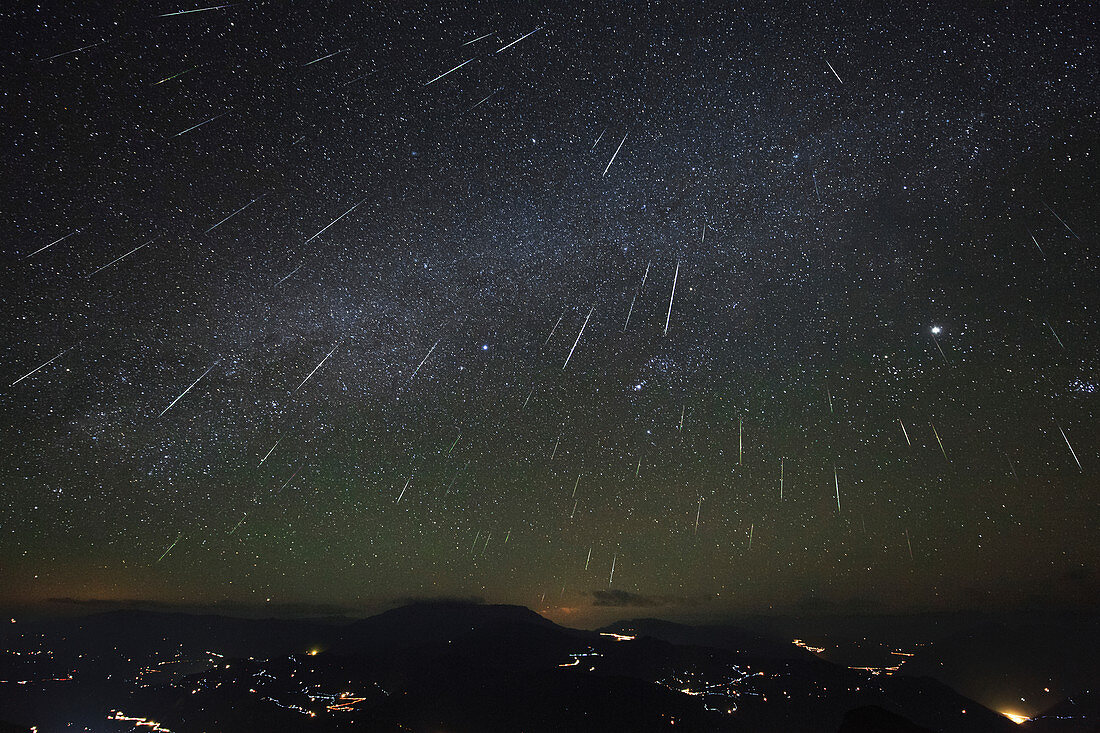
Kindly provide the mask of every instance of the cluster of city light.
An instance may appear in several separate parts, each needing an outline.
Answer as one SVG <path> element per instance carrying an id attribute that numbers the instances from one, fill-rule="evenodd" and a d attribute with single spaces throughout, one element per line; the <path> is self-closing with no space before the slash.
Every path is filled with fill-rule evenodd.
<path id="1" fill-rule="evenodd" d="M 808 644 L 800 639 L 795 639 L 791 642 L 796 646 L 816 654 L 820 654 L 825 651 L 825 647 L 815 647 Z"/>
<path id="2" fill-rule="evenodd" d="M 562 667 L 572 667 L 580 665 L 581 658 L 588 657 L 596 657 L 603 656 L 598 652 L 594 651 L 590 646 L 587 652 L 570 653 L 569 656 L 573 658 L 571 662 L 562 663 L 557 666 Z M 593 665 L 588 671 L 594 671 L 595 667 Z"/>
<path id="3" fill-rule="evenodd" d="M 164 727 L 159 723 L 148 718 L 140 717 L 126 716 L 123 712 L 115 710 L 106 718 L 110 720 L 126 722 L 132 723 L 136 727 L 146 727 L 155 733 L 171 733 L 170 729 Z"/>

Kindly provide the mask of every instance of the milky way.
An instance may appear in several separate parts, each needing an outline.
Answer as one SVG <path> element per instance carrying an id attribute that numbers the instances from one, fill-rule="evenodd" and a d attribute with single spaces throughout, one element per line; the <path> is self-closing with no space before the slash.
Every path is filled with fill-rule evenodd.
<path id="1" fill-rule="evenodd" d="M 138 598 L 170 603 L 328 604 L 354 611 L 416 596 L 477 596 L 580 619 L 606 605 L 657 606 L 670 613 L 817 607 L 915 609 L 1044 602 L 1074 605 L 1096 596 L 1099 342 L 1096 231 L 1097 51 L 1091 22 L 1059 6 L 943 3 L 908 9 L 692 4 L 690 13 L 659 6 L 451 5 L 249 2 L 206 8 L 155 3 L 110 15 L 79 6 L 30 7 L 9 17 L 8 112 L 5 258 L 0 523 L 0 602 Z"/>

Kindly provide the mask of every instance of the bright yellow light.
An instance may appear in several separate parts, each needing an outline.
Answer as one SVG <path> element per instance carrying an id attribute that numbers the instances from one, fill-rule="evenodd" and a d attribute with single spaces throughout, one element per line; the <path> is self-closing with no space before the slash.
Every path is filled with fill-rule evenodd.
<path id="1" fill-rule="evenodd" d="M 1008 718 L 1017 724 L 1021 724 L 1028 720 L 1030 717 L 1022 714 L 1004 711 L 1001 711 L 1001 714 Z"/>

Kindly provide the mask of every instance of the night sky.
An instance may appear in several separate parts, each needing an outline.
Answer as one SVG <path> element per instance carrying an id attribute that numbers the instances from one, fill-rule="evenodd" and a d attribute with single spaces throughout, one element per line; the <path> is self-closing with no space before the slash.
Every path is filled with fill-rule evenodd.
<path id="1" fill-rule="evenodd" d="M 791 4 L 435 4 L 272 1 L 225 5 L 29 6 L 4 13 L 4 190 L 0 435 L 0 604 L 27 605 L 96 600 L 358 612 L 418 597 L 472 597 L 524 605 L 577 625 L 604 615 L 1069 607 L 1095 604 L 1100 451 L 1100 265 L 1095 246 L 1099 54 L 1088 4 L 997 3 Z"/>

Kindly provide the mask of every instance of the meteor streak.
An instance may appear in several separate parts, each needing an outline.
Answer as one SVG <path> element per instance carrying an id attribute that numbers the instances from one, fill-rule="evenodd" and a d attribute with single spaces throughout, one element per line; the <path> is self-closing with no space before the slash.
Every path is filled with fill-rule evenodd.
<path id="1" fill-rule="evenodd" d="M 462 46 L 467 46 L 494 35 L 495 32 L 491 32 L 473 39 L 469 41 L 463 43 Z"/>
<path id="2" fill-rule="evenodd" d="M 577 345 L 581 337 L 589 319 L 594 309 L 594 306 L 592 306 L 580 330 L 573 346 L 571 349 L 563 366 L 563 370 L 566 368 Z"/>
<path id="3" fill-rule="evenodd" d="M 202 12 L 227 8 L 227 7 L 231 7 L 235 4 L 226 4 L 224 5 L 214 6 L 171 12 L 158 15 L 157 17 L 168 17 Z"/>
<path id="4" fill-rule="evenodd" d="M 839 82 L 843 83 L 843 80 L 839 76 L 836 71 L 827 59 L 825 61 L 829 68 L 832 72 Z"/>
<path id="5" fill-rule="evenodd" d="M 535 29 L 522 36 L 501 48 L 496 51 L 497 54 L 515 45 L 521 41 L 532 35 L 540 30 L 544 26 L 540 26 Z"/>
<path id="6" fill-rule="evenodd" d="M 1083 472 L 1083 468 L 1078 458 L 1063 429 L 1058 425 L 1059 430 L 1061 433 L 1075 461 L 1078 466 L 1079 470 Z"/>
<path id="7" fill-rule="evenodd" d="M 14 381 L 8 386 L 12 386 L 29 377 L 62 356 L 74 347 L 70 347 L 59 353 L 47 361 L 41 364 Z"/>
<path id="8" fill-rule="evenodd" d="M 327 59 L 344 52 L 350 49 L 345 48 L 318 58 L 304 64 L 303 63 L 303 67 L 311 65 Z"/>
<path id="9" fill-rule="evenodd" d="M 426 82 L 421 86 L 427 86 L 441 79 L 462 67 L 473 61 L 477 57 L 472 57 L 449 70 Z"/>
<path id="10" fill-rule="evenodd" d="M 568 310 L 568 308 L 565 309 L 557 321 L 549 334 L 544 342 L 544 346 L 546 346 L 560 324 L 565 314 Z"/>
<path id="11" fill-rule="evenodd" d="M 217 361 L 209 367 L 192 383 L 163 410 L 158 416 L 158 418 L 162 417 L 166 413 L 196 385 L 219 363 Z"/>
<path id="12" fill-rule="evenodd" d="M 350 208 L 316 233 L 304 242 L 303 244 L 307 244 L 319 236 L 336 223 L 349 214 L 356 208 L 366 201 L 366 198 L 364 198 Z"/>
<path id="13" fill-rule="evenodd" d="M 838 514 L 841 510 L 841 504 L 839 492 L 839 483 L 838 479 L 837 470 L 834 463 L 834 480 L 836 493 L 836 497 L 838 509 Z"/>
<path id="14" fill-rule="evenodd" d="M 182 535 L 179 535 L 168 547 L 156 562 L 159 563 L 174 547 L 178 542 Z"/>
<path id="15" fill-rule="evenodd" d="M 1053 209 L 1044 199 L 1043 202 L 1044 204 L 1051 213 L 1074 237 L 1080 241 L 1080 238 L 1059 215 Z"/>
<path id="16" fill-rule="evenodd" d="M 55 240 L 23 257 L 24 260 L 34 256 L 39 253 L 81 231 L 82 230 L 78 228 L 60 238 Z"/>
<path id="17" fill-rule="evenodd" d="M 410 382 L 415 376 L 419 370 L 427 360 L 438 344 L 441 340 L 441 338 L 436 341 L 416 368 L 409 378 Z"/>
<path id="18" fill-rule="evenodd" d="M 48 61 L 68 55 L 74 54 L 87 49 L 106 43 L 106 41 L 102 41 L 68 51 L 55 54 L 45 58 L 41 59 L 41 61 Z"/>
<path id="19" fill-rule="evenodd" d="M 296 388 L 294 391 L 296 392 L 312 377 L 339 346 L 340 342 L 335 345 L 318 364 L 302 381 Z"/>
<path id="20" fill-rule="evenodd" d="M 605 169 L 602 174 L 602 176 L 606 176 L 607 173 L 613 163 L 625 141 L 629 133 L 625 134 L 619 145 L 616 149 Z"/>
<path id="21" fill-rule="evenodd" d="M 946 461 L 950 462 L 943 447 L 942 442 L 934 424 L 935 423 L 930 423 L 934 433 L 935 437 L 943 455 Z"/>
<path id="22" fill-rule="evenodd" d="M 223 113 L 210 118 L 179 132 L 171 137 L 178 137 L 205 125 L 222 117 L 229 113 L 224 111 Z"/>
<path id="23" fill-rule="evenodd" d="M 160 235 L 158 235 L 149 240 L 103 266 L 90 273 L 85 277 L 91 277 L 100 272 L 112 266 L 118 262 L 128 257 L 139 250 L 147 246 L 157 239 Z"/>
<path id="24" fill-rule="evenodd" d="M 269 450 L 265 455 L 258 465 L 262 465 L 270 456 L 281 441 L 281 436 L 276 442 Z"/>
<path id="25" fill-rule="evenodd" d="M 262 196 L 251 201 L 227 216 L 203 232 L 204 235 L 217 228 L 230 219 L 242 212 L 262 197 Z"/>
<path id="26" fill-rule="evenodd" d="M 666 317 L 666 322 L 664 331 L 664 335 L 667 335 L 670 321 L 673 304 L 678 277 L 678 273 L 680 262 L 677 261 L 669 304 L 668 313 Z"/>

